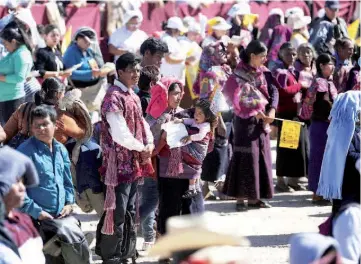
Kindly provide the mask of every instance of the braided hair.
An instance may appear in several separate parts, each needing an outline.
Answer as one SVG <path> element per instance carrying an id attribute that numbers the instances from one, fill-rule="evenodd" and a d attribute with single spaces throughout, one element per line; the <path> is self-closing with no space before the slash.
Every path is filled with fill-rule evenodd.
<path id="1" fill-rule="evenodd" d="M 216 128 L 217 115 L 212 112 L 211 108 L 211 104 L 209 100 L 205 99 L 202 99 L 198 100 L 195 106 L 196 108 L 200 108 L 203 112 L 205 116 L 205 121 L 210 123 L 211 129 L 212 134 L 214 134 L 215 126 Z"/>

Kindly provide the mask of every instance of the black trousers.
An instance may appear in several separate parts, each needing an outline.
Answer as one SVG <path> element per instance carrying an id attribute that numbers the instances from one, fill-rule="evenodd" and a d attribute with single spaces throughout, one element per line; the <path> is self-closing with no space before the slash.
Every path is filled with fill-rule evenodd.
<path id="1" fill-rule="evenodd" d="M 188 189 L 189 184 L 189 180 L 185 179 L 164 178 L 158 177 L 159 189 L 159 206 L 158 229 L 159 233 L 163 235 L 166 233 L 166 222 L 170 217 L 175 216 L 190 214 L 196 214 L 204 212 L 204 206 L 202 193 L 197 193 L 199 194 L 191 199 L 183 199 L 182 196 Z"/>
<path id="2" fill-rule="evenodd" d="M 121 255 L 121 249 L 123 238 L 123 229 L 125 218 L 126 211 L 129 211 L 134 219 L 136 212 L 136 207 L 135 202 L 136 200 L 137 182 L 131 183 L 122 183 L 118 185 L 115 189 L 116 203 L 116 207 L 114 211 L 114 235 L 106 235 L 101 232 L 103 225 L 106 212 L 104 212 L 102 217 L 97 227 L 96 238 L 96 252 L 102 259 L 104 264 L 112 264 L 119 263 L 123 259 Z"/>
<path id="3" fill-rule="evenodd" d="M 0 102 L 0 125 L 5 125 L 8 120 L 9 120 L 11 116 L 17 109 L 21 104 L 25 103 L 25 97 L 23 97 L 21 98 L 9 101 Z"/>

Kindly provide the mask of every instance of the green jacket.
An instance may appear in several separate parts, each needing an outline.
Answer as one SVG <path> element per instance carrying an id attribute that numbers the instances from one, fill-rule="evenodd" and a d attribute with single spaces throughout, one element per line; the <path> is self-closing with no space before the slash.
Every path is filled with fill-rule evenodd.
<path id="1" fill-rule="evenodd" d="M 26 79 L 29 75 L 33 64 L 33 59 L 31 53 L 25 45 L 21 45 L 18 49 L 11 53 L 10 53 L 0 60 L 0 75 L 5 75 L 5 82 L 0 82 L 0 102 L 8 101 L 18 99 L 25 96 L 24 85 Z"/>

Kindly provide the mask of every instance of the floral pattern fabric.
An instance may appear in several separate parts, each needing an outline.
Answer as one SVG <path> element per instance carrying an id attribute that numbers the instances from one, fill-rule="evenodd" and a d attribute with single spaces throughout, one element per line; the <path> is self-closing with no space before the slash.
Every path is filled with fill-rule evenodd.
<path id="1" fill-rule="evenodd" d="M 116 166 L 117 179 L 117 183 L 126 182 L 132 182 L 142 176 L 151 175 L 150 164 L 146 164 L 141 160 L 138 152 L 131 151 L 114 142 L 109 131 L 109 125 L 106 119 L 106 113 L 111 112 L 119 112 L 126 120 L 128 128 L 135 138 L 145 145 L 153 142 L 147 142 L 140 100 L 138 96 L 131 90 L 124 92 L 118 86 L 113 86 L 108 91 L 103 101 L 101 110 L 102 114 L 102 131 L 101 146 L 103 150 L 103 164 L 100 170 L 101 170 L 103 176 L 107 174 L 106 171 L 112 166 Z M 112 151 L 115 151 L 115 164 L 110 164 L 109 159 Z"/>
<path id="2" fill-rule="evenodd" d="M 336 99 L 337 95 L 337 90 L 332 80 L 328 80 L 323 78 L 317 77 L 313 82 L 306 94 L 306 96 L 303 102 L 300 117 L 304 120 L 310 120 L 313 112 L 313 106 L 316 100 L 316 96 L 318 92 L 322 93 L 326 92 L 330 93 L 330 97 L 334 100 Z"/>

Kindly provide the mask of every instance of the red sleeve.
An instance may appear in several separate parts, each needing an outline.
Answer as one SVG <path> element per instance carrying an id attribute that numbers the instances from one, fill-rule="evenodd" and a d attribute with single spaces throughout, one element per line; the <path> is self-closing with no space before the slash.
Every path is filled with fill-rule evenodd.
<path id="1" fill-rule="evenodd" d="M 288 94 L 293 94 L 291 95 L 298 93 L 301 89 L 302 88 L 301 84 L 297 83 L 296 84 L 290 85 L 286 87 L 284 88 L 286 89 L 283 89 L 284 92 Z"/>

